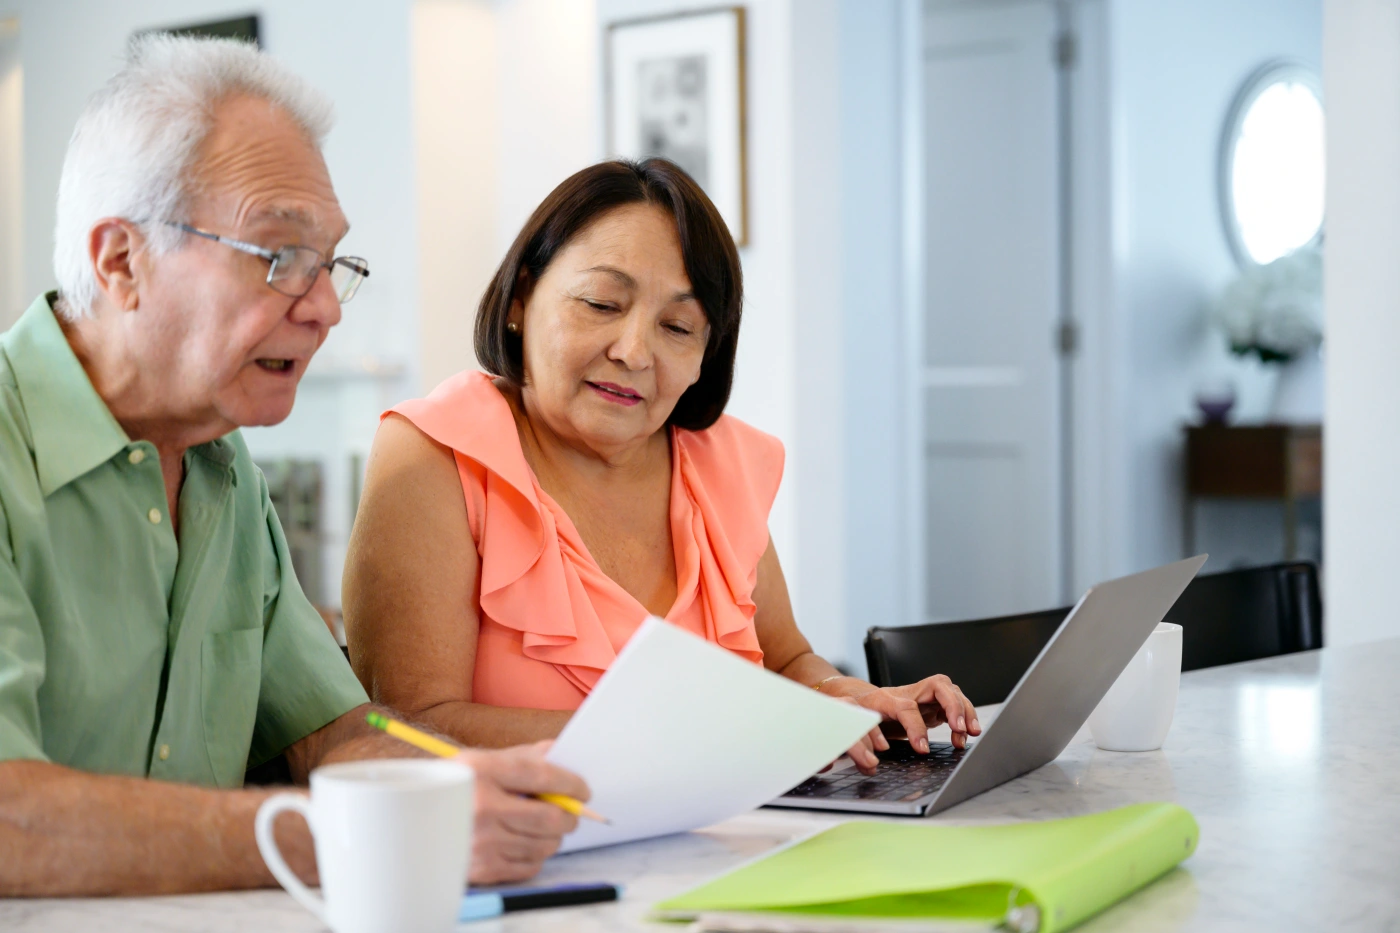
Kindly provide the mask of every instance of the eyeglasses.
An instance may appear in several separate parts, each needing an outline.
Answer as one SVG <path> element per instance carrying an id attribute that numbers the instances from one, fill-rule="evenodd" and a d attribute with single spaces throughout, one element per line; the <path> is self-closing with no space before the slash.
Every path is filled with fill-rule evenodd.
<path id="1" fill-rule="evenodd" d="M 369 272 L 366 260 L 354 256 L 337 257 L 327 262 L 321 253 L 310 247 L 288 245 L 275 250 L 269 250 L 250 243 L 223 236 L 183 223 L 167 221 L 168 225 L 176 227 L 183 231 L 261 258 L 270 263 L 266 283 L 277 292 L 292 298 L 302 298 L 312 289 L 323 268 L 328 270 L 332 286 L 340 303 L 344 304 L 352 299 Z"/>

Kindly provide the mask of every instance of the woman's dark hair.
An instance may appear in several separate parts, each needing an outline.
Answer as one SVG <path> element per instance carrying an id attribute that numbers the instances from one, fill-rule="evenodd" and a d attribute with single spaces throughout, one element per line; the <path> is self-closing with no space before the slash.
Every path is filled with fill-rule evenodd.
<path id="1" fill-rule="evenodd" d="M 682 394 L 667 422 L 682 429 L 704 430 L 721 416 L 730 394 L 742 305 L 742 272 L 736 248 L 723 218 L 696 182 L 676 164 L 658 157 L 637 162 L 619 160 L 602 162 L 581 170 L 556 187 L 532 214 L 505 256 L 481 300 L 475 326 L 475 351 L 482 368 L 517 388 L 524 385 L 522 340 L 507 330 L 510 307 L 521 292 L 537 283 L 559 251 L 585 228 L 610 210 L 629 204 L 655 204 L 674 218 L 690 287 L 708 319 L 709 337 L 698 381 Z"/>

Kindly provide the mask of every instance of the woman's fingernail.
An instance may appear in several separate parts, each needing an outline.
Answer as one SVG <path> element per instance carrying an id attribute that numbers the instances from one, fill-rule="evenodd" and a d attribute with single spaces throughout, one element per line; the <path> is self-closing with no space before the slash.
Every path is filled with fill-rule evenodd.
<path id="1" fill-rule="evenodd" d="M 930 746 L 927 737 L 921 738 L 919 742 L 921 750 L 926 753 L 929 751 Z"/>
<path id="2" fill-rule="evenodd" d="M 966 722 L 965 717 L 960 716 L 958 722 L 958 727 L 959 731 L 966 732 Z"/>

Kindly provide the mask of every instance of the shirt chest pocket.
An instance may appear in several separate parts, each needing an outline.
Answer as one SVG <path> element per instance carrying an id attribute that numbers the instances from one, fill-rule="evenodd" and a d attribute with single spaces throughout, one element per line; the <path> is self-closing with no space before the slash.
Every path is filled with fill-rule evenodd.
<path id="1" fill-rule="evenodd" d="M 201 672 L 202 710 L 205 739 L 216 784 L 221 787 L 241 787 L 255 728 L 261 681 L 262 628 L 253 628 L 207 634 L 202 645 Z"/>

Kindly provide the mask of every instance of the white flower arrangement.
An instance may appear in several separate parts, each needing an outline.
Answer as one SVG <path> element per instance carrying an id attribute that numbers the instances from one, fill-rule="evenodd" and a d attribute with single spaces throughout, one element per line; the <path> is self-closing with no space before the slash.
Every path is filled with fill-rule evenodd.
<path id="1" fill-rule="evenodd" d="M 1266 363 L 1287 362 L 1320 346 L 1322 339 L 1322 262 L 1320 250 L 1304 246 L 1268 264 L 1247 269 L 1226 288 L 1216 305 L 1214 317 L 1226 332 L 1232 352 L 1241 356 L 1253 354 Z"/>

